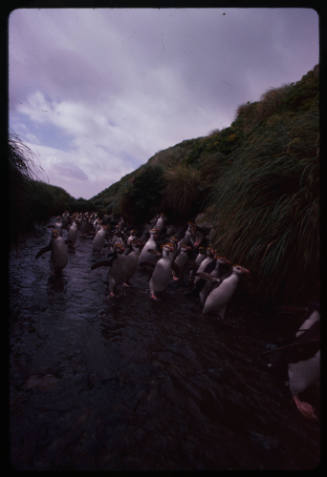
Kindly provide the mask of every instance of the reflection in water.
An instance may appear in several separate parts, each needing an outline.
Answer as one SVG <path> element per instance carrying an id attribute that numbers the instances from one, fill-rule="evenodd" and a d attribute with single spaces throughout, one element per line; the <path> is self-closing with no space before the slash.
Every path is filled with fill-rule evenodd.
<path id="1" fill-rule="evenodd" d="M 54 272 L 50 274 L 47 283 L 47 288 L 48 294 L 52 294 L 54 292 L 64 292 L 67 283 L 67 279 L 63 271 L 59 271 L 61 272 L 54 273 Z"/>

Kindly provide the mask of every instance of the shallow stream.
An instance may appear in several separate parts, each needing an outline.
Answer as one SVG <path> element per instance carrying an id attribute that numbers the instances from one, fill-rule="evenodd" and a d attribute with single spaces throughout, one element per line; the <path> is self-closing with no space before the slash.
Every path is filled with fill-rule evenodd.
<path id="1" fill-rule="evenodd" d="M 138 270 L 131 281 L 132 287 L 123 289 L 121 296 L 107 300 L 106 281 L 108 270 L 104 268 L 90 269 L 95 260 L 90 236 L 79 236 L 74 251 L 69 253 L 69 262 L 59 279 L 51 277 L 48 252 L 35 260 L 36 251 L 48 244 L 49 229 L 40 226 L 9 256 L 10 341 L 10 459 L 13 467 L 20 470 L 137 470 L 312 469 L 319 464 L 320 436 L 319 423 L 308 421 L 302 417 L 293 404 L 287 387 L 273 378 L 262 354 L 276 337 L 264 334 L 264 317 L 259 318 L 247 308 L 231 306 L 223 323 L 202 316 L 200 302 L 188 294 L 189 288 L 184 284 L 172 282 L 160 301 L 150 301 L 147 275 Z"/>

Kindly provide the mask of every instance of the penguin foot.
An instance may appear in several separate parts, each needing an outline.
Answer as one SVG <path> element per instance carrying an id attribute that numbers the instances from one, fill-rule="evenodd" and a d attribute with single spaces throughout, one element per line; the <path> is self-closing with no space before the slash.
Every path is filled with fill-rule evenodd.
<path id="1" fill-rule="evenodd" d="M 152 292 L 150 296 L 151 298 L 152 299 L 156 301 L 158 301 L 158 297 L 153 293 Z"/>
<path id="2" fill-rule="evenodd" d="M 117 296 L 114 294 L 115 293 L 111 291 L 108 295 L 108 298 L 111 298 Z"/>
<path id="3" fill-rule="evenodd" d="M 297 408 L 304 417 L 308 419 L 314 420 L 318 421 L 318 418 L 312 405 L 307 402 L 302 401 L 295 395 L 294 394 L 293 399 L 293 400 Z"/>
<path id="4" fill-rule="evenodd" d="M 131 287 L 131 285 L 127 282 L 123 282 L 123 286 L 126 287 Z"/>
<path id="5" fill-rule="evenodd" d="M 181 278 L 176 276 L 176 275 L 172 275 L 174 276 L 172 277 L 174 281 L 177 281 Z"/>

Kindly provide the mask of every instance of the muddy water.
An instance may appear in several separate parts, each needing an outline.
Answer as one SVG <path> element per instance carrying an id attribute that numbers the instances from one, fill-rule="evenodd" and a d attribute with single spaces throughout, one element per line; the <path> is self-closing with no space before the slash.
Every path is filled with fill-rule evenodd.
<path id="1" fill-rule="evenodd" d="M 22 470 L 99 470 L 312 469 L 319 464 L 319 424 L 305 420 L 295 409 L 286 386 L 273 378 L 261 355 L 273 338 L 258 332 L 258 323 L 250 309 L 229 308 L 225 324 L 201 317 L 201 307 L 185 285 L 172 282 L 160 302 L 152 302 L 149 297 L 147 276 L 139 270 L 131 281 L 132 287 L 124 289 L 121 296 L 110 300 L 106 298 L 107 268 L 89 269 L 94 261 L 91 238 L 79 236 L 74 253 L 70 252 L 68 264 L 61 277 L 54 279 L 50 274 L 48 253 L 35 260 L 36 252 L 48 243 L 49 230 L 41 227 L 10 254 L 9 270 L 10 300 L 10 459 L 14 468 Z"/>

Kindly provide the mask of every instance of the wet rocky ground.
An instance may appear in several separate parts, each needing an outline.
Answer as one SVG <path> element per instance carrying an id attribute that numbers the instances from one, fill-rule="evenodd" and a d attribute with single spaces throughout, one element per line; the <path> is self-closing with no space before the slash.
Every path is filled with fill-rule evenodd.
<path id="1" fill-rule="evenodd" d="M 40 227 L 10 253 L 9 262 L 9 388 L 9 437 L 11 466 L 19 470 L 270 470 L 301 470 L 317 468 L 320 461 L 320 423 L 306 420 L 296 409 L 284 381 L 274 376 L 263 353 L 278 342 L 282 329 L 262 312 L 255 311 L 249 306 L 235 301 L 229 308 L 224 322 L 202 316 L 199 301 L 190 295 L 186 284 L 173 281 L 159 302 L 150 301 L 147 275 L 139 270 L 131 280 L 132 287 L 123 289 L 119 297 L 108 300 L 106 296 L 107 268 L 90 269 L 95 260 L 90 236 L 79 236 L 75 250 L 70 252 L 68 264 L 60 278 L 51 277 L 48 253 L 35 260 L 36 252 L 48 242 L 49 232 L 46 227 Z"/>

